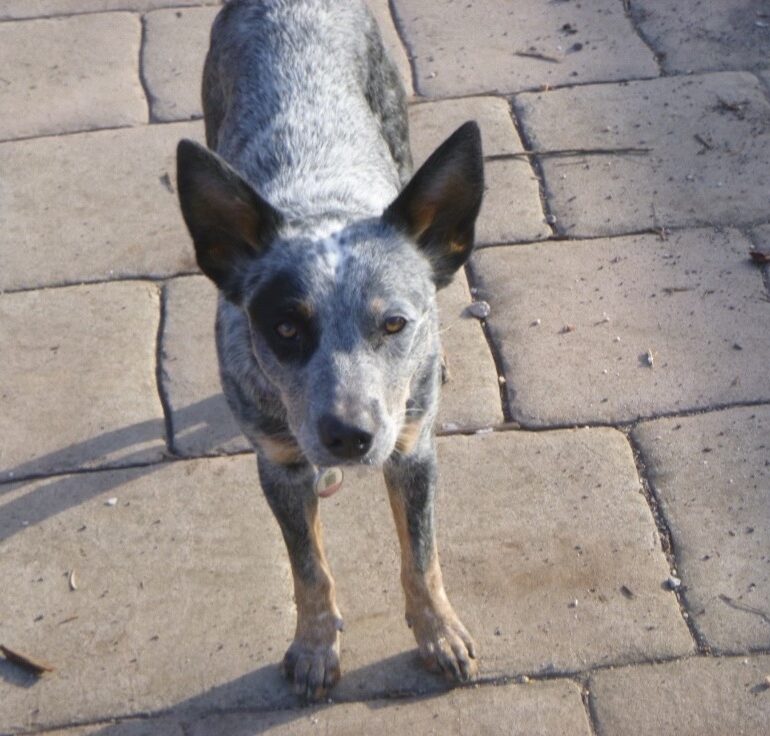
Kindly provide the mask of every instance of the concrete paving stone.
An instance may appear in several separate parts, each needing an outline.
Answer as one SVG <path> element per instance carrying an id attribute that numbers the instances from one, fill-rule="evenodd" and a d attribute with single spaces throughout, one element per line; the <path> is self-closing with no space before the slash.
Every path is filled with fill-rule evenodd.
<path id="1" fill-rule="evenodd" d="M 156 711 L 175 705 L 189 709 L 234 705 L 242 698 L 256 707 L 293 704 L 283 685 L 275 664 L 290 640 L 293 621 L 288 561 L 278 529 L 258 487 L 254 458 L 242 457 L 156 464 L 139 468 L 63 476 L 3 487 L 0 502 L 0 587 L 15 594 L 1 597 L 2 643 L 51 662 L 57 670 L 37 681 L 0 658 L 0 733 Z M 70 590 L 69 575 L 74 570 L 77 590 Z"/>
<path id="2" fill-rule="evenodd" d="M 669 573 L 650 512 L 640 488 L 630 447 L 621 433 L 607 429 L 536 433 L 510 432 L 440 439 L 438 528 L 446 585 L 452 601 L 480 647 L 482 675 L 583 670 L 590 666 L 670 656 L 692 651 L 692 643 L 673 596 L 660 585 Z M 636 595 L 630 601 L 620 589 L 625 585 Z"/>
<path id="3" fill-rule="evenodd" d="M 717 4 L 710 0 L 680 0 L 674 4 L 667 0 L 635 0 L 630 5 L 632 17 L 640 32 L 658 54 L 661 66 L 665 72 L 670 73 L 716 70 L 743 70 L 766 66 L 770 51 L 770 18 L 766 4 L 761 0 L 720 0 Z"/>
<path id="4" fill-rule="evenodd" d="M 21 19 L 45 16 L 67 15 L 122 10 L 144 11 L 167 6 L 194 6 L 219 4 L 219 0 L 3 0 L 0 10 L 0 20 Z"/>
<path id="5" fill-rule="evenodd" d="M 508 736 L 577 736 L 590 733 L 579 690 L 573 682 L 556 681 L 510 686 L 486 686 L 474 689 L 459 689 L 430 698 L 414 700 L 372 701 L 364 703 L 350 703 L 261 714 L 236 714 L 210 717 L 193 724 L 189 731 L 189 736 L 208 736 L 212 734 L 227 734 L 231 736 L 254 736 L 268 731 L 276 736 L 309 736 L 320 733 L 332 733 L 338 736 L 382 736 L 386 734 L 443 734 L 447 736 L 493 736 L 498 734 Z"/>
<path id="6" fill-rule="evenodd" d="M 219 9 L 218 5 L 183 9 L 178 8 L 158 10 L 145 15 L 145 42 L 142 49 L 142 67 L 149 92 L 153 119 L 163 121 L 183 120 L 202 116 L 201 83 L 204 62 L 209 43 L 211 25 Z"/>
<path id="7" fill-rule="evenodd" d="M 239 430 L 221 393 L 214 339 L 214 317 L 216 309 L 216 289 L 202 276 L 172 280 L 167 287 L 166 320 L 163 338 L 163 366 L 164 384 L 170 406 L 175 449 L 185 456 L 249 450 L 250 446 Z M 443 388 L 437 428 L 448 430 L 486 427 L 500 423 L 503 418 L 496 370 L 487 344 L 477 320 L 467 315 L 465 310 L 471 299 L 464 277 L 460 276 L 453 284 L 439 294 L 442 337 L 452 379 Z"/>
<path id="8" fill-rule="evenodd" d="M 590 3 L 543 3 L 538 0 L 522 0 L 514 4 L 490 0 L 477 0 L 473 3 L 459 3 L 452 0 L 393 0 L 396 14 L 415 67 L 415 85 L 418 93 L 432 97 L 468 95 L 489 92 L 507 93 L 549 85 L 569 84 L 657 76 L 658 70 L 652 53 L 637 35 L 619 3 L 609 0 L 595 0 Z"/>
<path id="9" fill-rule="evenodd" d="M 410 141 L 415 167 L 421 165 L 434 150 L 461 125 L 469 120 L 474 120 L 479 124 L 481 131 L 484 156 L 497 156 L 509 154 L 521 153 L 524 149 L 514 125 L 509 104 L 505 99 L 481 96 L 480 97 L 421 102 L 410 106 L 409 113 Z"/>
<path id="10" fill-rule="evenodd" d="M 651 483 L 671 530 L 677 562 L 677 575 L 683 582 L 684 596 L 692 620 L 714 650 L 739 652 L 760 648 L 767 649 L 770 644 L 770 532 L 770 407 L 760 406 L 716 412 L 685 418 L 660 420 L 640 425 L 633 434 L 642 451 Z"/>
<path id="11" fill-rule="evenodd" d="M 165 463 L 4 485 L 0 503 L 0 589 L 15 592 L 0 599 L 4 644 L 51 662 L 58 670 L 33 684 L 17 668 L 0 660 L 0 732 L 172 709 L 178 718 L 236 709 L 278 709 L 297 705 L 294 695 L 281 679 L 278 664 L 293 634 L 294 619 L 288 563 L 278 528 L 258 487 L 253 456 Z M 507 433 L 439 438 L 439 543 L 449 595 L 479 644 L 483 676 L 539 671 L 547 672 L 678 655 L 693 649 L 674 596 L 659 585 L 668 572 L 649 509 L 641 494 L 629 446 L 620 432 L 605 429 L 540 433 Z M 413 637 L 404 623 L 396 537 L 381 473 L 363 468 L 349 468 L 342 491 L 322 504 L 326 544 L 346 625 L 342 645 L 344 675 L 334 698 L 347 701 L 445 690 L 444 679 L 425 673 L 417 662 Z M 636 593 L 630 601 L 619 590 L 624 584 Z M 75 570 L 77 591 L 68 586 L 70 571 Z"/>
<path id="12" fill-rule="evenodd" d="M 501 356 L 514 418 L 528 427 L 600 422 L 621 423 L 668 413 L 770 399 L 767 371 L 770 353 L 766 327 L 769 307 L 764 294 L 761 273 L 748 259 L 749 241 L 737 231 L 690 230 L 671 233 L 665 241 L 654 235 L 483 249 L 473 256 L 472 265 L 479 297 L 491 303 L 491 313 L 487 323 Z M 649 366 L 647 351 L 651 351 L 653 366 Z"/>
<path id="13" fill-rule="evenodd" d="M 766 681 L 770 668 L 770 656 L 753 656 L 748 658 L 694 658 L 678 662 L 603 671 L 592 675 L 590 685 L 592 710 L 597 720 L 599 736 L 623 736 L 636 733 L 685 736 L 764 736 L 770 721 L 770 693 Z"/>
<path id="14" fill-rule="evenodd" d="M 153 118 L 164 121 L 183 120 L 201 116 L 201 80 L 204 61 L 208 47 L 211 24 L 219 8 L 215 6 L 181 9 L 162 9 L 145 15 L 146 40 L 142 50 L 143 70 L 150 96 Z M 387 0 L 369 0 L 369 5 L 379 25 L 385 46 L 401 75 L 408 93 L 412 94 L 410 65 L 391 17 Z"/>
<path id="15" fill-rule="evenodd" d="M 90 129 L 133 125 L 147 122 L 147 104 L 138 73 L 138 58 L 141 36 L 141 24 L 138 17 L 127 13 L 85 15 L 65 18 L 33 20 L 0 25 L 0 67 L 4 76 L 0 88 L 0 140 L 61 133 Z"/>
<path id="16" fill-rule="evenodd" d="M 203 138 L 201 123 L 171 125 L 159 125 L 14 142 L 0 144 L 0 169 L 3 173 L 3 206 L 0 210 L 0 262 L 0 290 L 26 288 L 119 277 L 162 276 L 196 269 L 188 236 L 179 211 L 175 187 L 175 147 L 181 137 Z"/>
<path id="17" fill-rule="evenodd" d="M 155 372 L 156 337 L 159 315 L 159 298 L 156 286 L 138 281 L 16 293 L 0 296 L 0 387 L 0 438 L 0 481 L 41 473 L 158 460 L 165 450 L 163 414 L 156 389 Z"/>
<path id="18" fill-rule="evenodd" d="M 722 73 L 573 88 L 543 93 L 526 93 L 515 98 L 514 107 L 534 150 L 622 150 L 614 155 L 554 156 L 541 158 L 548 199 L 559 231 L 570 236 L 619 234 L 653 228 L 695 225 L 748 224 L 767 217 L 766 191 L 770 183 L 770 105 L 757 78 L 747 73 Z"/>

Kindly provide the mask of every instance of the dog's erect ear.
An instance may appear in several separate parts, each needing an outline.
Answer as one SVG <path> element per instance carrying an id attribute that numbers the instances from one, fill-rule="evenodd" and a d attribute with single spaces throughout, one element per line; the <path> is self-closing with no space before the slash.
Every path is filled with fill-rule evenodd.
<path id="1" fill-rule="evenodd" d="M 222 291 L 227 298 L 236 303 L 240 302 L 243 272 L 246 266 L 268 246 L 282 220 L 281 214 L 261 198 L 245 180 L 221 158 L 201 145 L 189 140 L 180 140 L 177 149 L 177 183 L 182 214 L 193 239 L 198 263 L 201 269 Z"/>
<path id="2" fill-rule="evenodd" d="M 383 219 L 410 237 L 431 262 L 434 273 L 434 281 L 439 289 L 451 281 L 453 275 L 469 258 L 474 244 L 474 226 L 481 204 L 484 186 L 481 141 L 478 125 L 474 122 L 467 122 L 459 128 L 433 153 L 412 178 L 396 199 L 384 212 Z"/>

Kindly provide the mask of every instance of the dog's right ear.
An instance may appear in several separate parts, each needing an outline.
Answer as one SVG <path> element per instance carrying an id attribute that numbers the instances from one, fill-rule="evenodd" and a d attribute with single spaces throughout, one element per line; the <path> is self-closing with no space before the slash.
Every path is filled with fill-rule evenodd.
<path id="1" fill-rule="evenodd" d="M 454 274 L 469 258 L 474 244 L 474 226 L 481 205 L 484 188 L 483 160 L 479 127 L 475 122 L 469 121 L 460 127 L 434 151 L 383 214 L 383 220 L 395 227 L 410 238 L 431 263 L 436 287 L 441 288 L 449 284 Z"/>
<path id="2" fill-rule="evenodd" d="M 219 156 L 193 141 L 181 139 L 177 148 L 177 186 L 182 213 L 194 243 L 197 261 L 201 269 L 222 291 L 229 301 L 240 303 L 243 277 L 247 266 L 267 248 L 282 220 L 281 214 L 259 196 L 247 182 Z"/>

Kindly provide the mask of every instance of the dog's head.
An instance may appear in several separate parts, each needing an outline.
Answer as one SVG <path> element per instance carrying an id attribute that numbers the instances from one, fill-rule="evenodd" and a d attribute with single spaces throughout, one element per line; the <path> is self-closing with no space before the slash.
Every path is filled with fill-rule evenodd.
<path id="1" fill-rule="evenodd" d="M 218 156 L 188 140 L 178 146 L 178 186 L 182 212 L 192 236 L 200 269 L 248 316 L 254 358 L 284 403 L 290 428 L 307 458 L 315 464 L 363 463 L 381 465 L 396 449 L 406 453 L 420 433 L 422 422 L 433 420 L 439 359 L 435 294 L 469 258 L 473 246 L 474 226 L 483 194 L 483 170 L 479 130 L 475 123 L 465 123 L 437 149 L 380 217 L 355 221 L 332 233 L 299 227 L 257 194 L 251 186 Z"/>

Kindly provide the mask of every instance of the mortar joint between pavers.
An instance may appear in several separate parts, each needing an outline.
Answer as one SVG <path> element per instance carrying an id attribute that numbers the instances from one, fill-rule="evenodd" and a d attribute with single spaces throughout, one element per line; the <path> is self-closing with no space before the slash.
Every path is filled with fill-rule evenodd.
<path id="1" fill-rule="evenodd" d="M 544 220 L 551 231 L 553 237 L 562 235 L 557 219 L 551 208 L 549 200 L 549 193 L 542 164 L 537 156 L 528 156 L 526 160 L 538 183 L 538 191 Z M 534 149 L 533 142 L 527 134 L 520 113 L 516 108 L 515 97 L 511 97 L 508 101 L 509 114 L 513 125 L 525 151 L 530 151 Z"/>
<path id="2" fill-rule="evenodd" d="M 65 12 L 40 13 L 35 15 L 19 17 L 4 17 L 0 14 L 0 24 L 11 23 L 16 23 L 30 21 L 76 17 L 80 16 L 116 13 L 131 13 L 138 14 L 137 8 L 125 7 L 102 9 L 88 9 Z M 207 6 L 219 6 L 223 0 L 198 0 L 196 6 L 171 4 L 167 6 L 163 6 L 163 10 L 184 9 L 189 9 L 190 7 Z"/>
<path id="3" fill-rule="evenodd" d="M 52 138 L 59 138 L 103 131 L 116 131 L 142 126 L 137 126 L 129 124 L 123 125 L 114 125 L 85 127 L 80 129 L 64 131 L 57 133 L 52 133 L 24 135 L 7 138 L 0 138 L 0 144 L 14 143 L 39 139 Z"/>
<path id="4" fill-rule="evenodd" d="M 157 120 L 154 110 L 156 99 L 152 92 L 146 76 L 144 63 L 145 49 L 147 42 L 147 14 L 143 13 L 140 18 L 141 26 L 141 33 L 138 54 L 138 77 L 143 90 L 147 105 L 148 111 L 148 124 L 154 124 Z"/>
<path id="5" fill-rule="evenodd" d="M 647 463 L 642 446 L 633 438 L 633 428 L 626 432 L 626 438 L 631 448 L 642 492 L 648 504 L 655 523 L 664 553 L 669 563 L 669 569 L 679 572 L 679 566 L 678 557 L 670 524 L 664 513 L 661 500 L 647 471 Z M 673 590 L 683 620 L 686 625 L 695 644 L 698 653 L 706 655 L 711 653 L 711 649 L 705 637 L 698 628 L 691 612 L 688 608 L 685 595 L 685 590 L 680 586 Z"/>
<path id="6" fill-rule="evenodd" d="M 623 0 L 624 13 L 632 29 L 643 43 L 650 51 L 656 66 L 661 76 L 668 76 L 662 63 L 665 57 L 664 53 L 656 49 L 651 39 L 647 37 L 636 20 L 633 5 L 633 0 Z M 644 12 L 643 10 L 638 12 Z"/>
<path id="7" fill-rule="evenodd" d="M 477 245 L 478 249 L 496 248 L 517 245 L 539 245 L 553 243 L 602 241 L 612 238 L 624 238 L 652 234 L 664 241 L 672 235 L 698 229 L 712 229 L 717 232 L 729 229 L 737 230 L 752 241 L 750 233 L 752 228 L 770 224 L 765 217 L 758 220 L 740 223 L 727 223 L 700 225 L 687 224 L 673 225 L 669 226 L 664 224 L 656 226 L 621 230 L 609 234 L 605 233 L 587 233 L 583 234 L 565 233 L 556 233 L 549 237 L 534 240 L 530 239 L 513 239 L 502 241 L 486 241 Z M 484 160 L 516 160 L 515 155 L 486 156 Z"/>
<path id="8" fill-rule="evenodd" d="M 453 429 L 444 429 L 438 428 L 435 432 L 436 437 L 446 437 L 448 438 L 460 436 L 471 436 L 483 434 L 514 432 L 523 431 L 518 422 L 504 422 L 496 424 L 490 424 L 478 426 L 472 426 L 460 427 Z"/>
<path id="9" fill-rule="evenodd" d="M 517 425 L 517 429 L 529 432 L 544 432 L 564 430 L 608 428 L 620 431 L 626 435 L 641 423 L 664 419 L 685 418 L 698 416 L 705 414 L 741 408 L 763 407 L 770 405 L 770 399 L 751 400 L 731 402 L 691 408 L 657 412 L 652 414 L 619 419 L 614 421 L 593 419 L 540 423 L 514 414 L 511 424 Z"/>
<path id="10" fill-rule="evenodd" d="M 128 282 L 144 282 L 154 284 L 162 284 L 170 279 L 185 278 L 200 276 L 200 271 L 196 270 L 183 271 L 162 275 L 134 275 L 103 277 L 102 278 L 67 280 L 36 285 L 4 289 L 0 289 L 0 296 L 5 295 L 24 293 L 35 291 L 44 291 L 76 287 Z"/>
<path id="11" fill-rule="evenodd" d="M 156 364 L 155 368 L 156 386 L 160 403 L 164 414 L 165 440 L 168 454 L 173 457 L 180 456 L 175 447 L 173 419 L 171 405 L 165 383 L 167 377 L 164 367 L 165 352 L 164 348 L 167 319 L 167 304 L 168 300 L 166 283 L 162 282 L 160 289 L 158 326 L 156 338 Z"/>
<path id="12" fill-rule="evenodd" d="M 413 92 L 415 96 L 424 96 L 418 89 L 418 79 L 416 71 L 415 59 L 413 51 L 408 44 L 404 30 L 395 5 L 395 0 L 388 0 L 388 8 L 391 19 L 397 35 L 406 55 L 410 70 L 411 80 L 403 80 L 410 82 L 409 86 Z"/>
<path id="13" fill-rule="evenodd" d="M 595 710 L 594 702 L 591 697 L 590 684 L 590 673 L 585 673 L 574 679 L 580 689 L 580 693 L 589 729 L 592 736 L 598 736 L 599 732 L 599 722 L 598 715 Z"/>
<path id="14" fill-rule="evenodd" d="M 498 383 L 501 407 L 505 424 L 515 423 L 510 403 L 510 395 L 513 390 L 508 384 L 504 371 L 502 354 L 493 339 L 486 319 L 480 320 L 480 325 L 493 361 L 498 379 Z M 467 281 L 472 294 L 477 287 L 475 276 L 470 262 L 465 265 L 464 270 Z"/>

